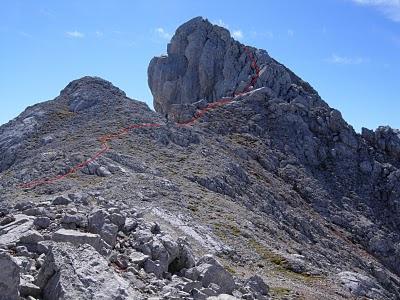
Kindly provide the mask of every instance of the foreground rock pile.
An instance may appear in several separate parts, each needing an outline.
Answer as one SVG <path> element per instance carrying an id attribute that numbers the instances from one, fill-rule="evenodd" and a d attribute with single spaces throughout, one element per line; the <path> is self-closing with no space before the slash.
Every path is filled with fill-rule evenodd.
<path id="1" fill-rule="evenodd" d="M 159 224 L 146 222 L 137 210 L 122 211 L 116 207 L 100 208 L 92 210 L 78 204 L 81 199 L 79 195 L 61 196 L 35 205 L 29 202 L 21 203 L 10 209 L 3 209 L 0 230 L 0 265 L 1 299 L 84 299 L 205 299 L 223 294 L 252 299 L 268 299 L 268 287 L 261 278 L 256 275 L 246 281 L 241 281 L 235 278 L 210 254 L 196 259 L 185 239 L 174 239 L 160 228 Z M 227 296 L 220 299 L 231 299 Z"/>

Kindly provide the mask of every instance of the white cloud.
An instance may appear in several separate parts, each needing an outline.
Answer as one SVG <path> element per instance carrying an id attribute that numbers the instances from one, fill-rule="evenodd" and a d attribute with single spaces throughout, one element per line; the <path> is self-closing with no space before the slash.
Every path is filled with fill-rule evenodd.
<path id="1" fill-rule="evenodd" d="M 288 36 L 293 37 L 295 32 L 293 31 L 295 30 L 289 29 L 287 31 Z"/>
<path id="2" fill-rule="evenodd" d="M 155 31 L 158 36 L 164 39 L 170 39 L 172 38 L 172 34 L 168 33 L 164 28 L 160 27 L 158 28 L 156 28 Z"/>
<path id="3" fill-rule="evenodd" d="M 269 31 L 261 32 L 255 31 L 251 31 L 250 34 L 251 37 L 254 38 L 264 38 L 273 39 L 274 37 L 274 36 L 273 32 Z"/>
<path id="4" fill-rule="evenodd" d="M 359 57 L 350 57 L 340 56 L 336 54 L 332 54 L 330 58 L 326 59 L 326 61 L 333 64 L 350 65 L 357 65 L 368 62 L 370 60 L 365 58 Z"/>
<path id="5" fill-rule="evenodd" d="M 400 22 L 400 0 L 350 0 L 360 5 L 376 7 L 379 10 L 388 18 L 396 22 Z"/>
<path id="6" fill-rule="evenodd" d="M 244 38 L 244 36 L 241 30 L 234 30 L 232 33 L 232 37 L 238 40 L 240 40 Z"/>
<path id="7" fill-rule="evenodd" d="M 240 40 L 244 38 L 244 35 L 242 30 L 238 29 L 239 30 L 233 30 L 231 33 L 232 37 L 238 40 Z M 212 24 L 217 25 L 221 27 L 223 27 L 229 30 L 230 26 L 221 19 L 220 19 L 216 21 L 211 21 Z"/>
<path id="8" fill-rule="evenodd" d="M 83 38 L 85 35 L 81 32 L 74 30 L 76 31 L 70 31 L 66 32 L 66 35 L 72 38 Z"/>
<path id="9" fill-rule="evenodd" d="M 211 21 L 212 24 L 217 25 L 221 27 L 223 27 L 227 29 L 229 29 L 229 25 L 225 23 L 222 19 L 220 19 L 216 21 Z"/>
<path id="10" fill-rule="evenodd" d="M 96 37 L 100 37 L 99 38 L 103 36 L 104 35 L 102 31 L 96 31 L 95 33 Z"/>

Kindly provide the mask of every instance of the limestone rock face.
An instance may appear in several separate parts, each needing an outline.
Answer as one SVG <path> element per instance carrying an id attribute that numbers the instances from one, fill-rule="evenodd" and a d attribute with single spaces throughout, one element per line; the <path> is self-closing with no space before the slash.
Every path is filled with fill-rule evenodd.
<path id="1" fill-rule="evenodd" d="M 372 145 L 379 150 L 384 151 L 397 158 L 400 158 L 400 130 L 396 129 L 393 129 L 388 126 L 381 126 L 374 131 L 363 128 L 362 131 L 362 136 Z"/>
<path id="2" fill-rule="evenodd" d="M 366 297 L 372 299 L 384 299 L 391 296 L 385 294 L 385 291 L 371 278 L 367 276 L 353 272 L 345 271 L 338 274 L 338 278 L 339 277 L 343 285 L 351 291 L 351 293 L 359 297 Z"/>
<path id="3" fill-rule="evenodd" d="M 109 268 L 107 260 L 102 257 L 94 248 L 86 244 L 76 247 L 68 243 L 58 243 L 52 247 L 37 277 L 37 283 L 43 290 L 43 298 L 48 299 L 138 299 L 138 294 L 130 287 L 128 282 L 117 276 L 111 268 Z"/>
<path id="4" fill-rule="evenodd" d="M 226 97 L 231 97 L 238 93 L 243 92 L 245 88 L 252 80 L 256 66 L 260 70 L 258 79 L 254 84 L 254 88 L 263 87 L 269 87 L 279 96 L 290 96 L 292 88 L 313 94 L 317 94 L 308 84 L 304 82 L 285 67 L 270 57 L 266 51 L 245 46 L 232 38 L 228 30 L 213 24 L 199 16 L 189 21 L 178 28 L 167 49 L 167 55 L 153 58 L 148 66 L 148 83 L 154 97 L 154 108 L 159 112 L 175 120 L 181 121 L 185 112 L 193 110 L 201 101 L 211 102 Z"/>

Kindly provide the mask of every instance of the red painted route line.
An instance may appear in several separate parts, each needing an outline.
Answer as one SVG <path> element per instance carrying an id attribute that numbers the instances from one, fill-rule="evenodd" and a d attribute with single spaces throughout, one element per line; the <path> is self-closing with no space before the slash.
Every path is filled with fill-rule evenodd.
<path id="1" fill-rule="evenodd" d="M 130 130 L 144 128 L 157 128 L 165 125 L 158 123 L 143 123 L 141 124 L 133 124 L 114 133 L 107 135 L 101 136 L 99 140 L 101 144 L 101 150 L 95 153 L 91 158 L 69 169 L 67 173 L 65 174 L 52 177 L 44 178 L 21 184 L 20 187 L 26 189 L 30 189 L 40 185 L 50 184 L 63 179 L 68 176 L 75 173 L 96 160 L 110 150 L 109 142 L 115 139 L 120 138 L 130 132 Z M 258 79 L 260 74 L 260 70 L 257 64 L 253 54 L 246 46 L 244 49 L 251 62 L 251 67 L 255 72 L 245 87 L 242 92 L 238 92 L 234 93 L 233 97 L 229 97 L 223 98 L 209 104 L 205 107 L 197 111 L 194 116 L 190 119 L 182 122 L 178 122 L 177 125 L 182 126 L 191 126 L 199 119 L 203 117 L 207 112 L 232 102 L 235 97 L 240 96 L 250 91 Z"/>

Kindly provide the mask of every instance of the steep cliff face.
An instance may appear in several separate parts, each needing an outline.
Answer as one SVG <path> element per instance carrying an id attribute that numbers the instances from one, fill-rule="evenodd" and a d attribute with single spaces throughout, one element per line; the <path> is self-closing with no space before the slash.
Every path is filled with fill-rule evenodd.
<path id="1" fill-rule="evenodd" d="M 308 94 L 310 103 L 320 100 L 317 94 L 310 86 L 285 67 L 270 57 L 266 51 L 250 47 L 246 47 L 231 37 L 229 31 L 224 28 L 214 25 L 200 17 L 191 20 L 179 27 L 167 47 L 167 55 L 153 58 L 149 65 L 148 72 L 148 82 L 154 97 L 154 108 L 162 114 L 171 116 L 172 119 L 180 120 L 187 110 L 190 111 L 192 105 L 196 106 L 197 102 L 202 100 L 208 103 L 226 97 L 231 97 L 243 91 L 247 84 L 252 81 L 254 63 L 260 71 L 256 81 L 252 82 L 253 88 L 268 87 L 278 96 L 286 99 L 292 99 L 300 95 Z M 249 57 L 247 50 L 254 56 L 254 61 Z"/>
<path id="2" fill-rule="evenodd" d="M 196 18 L 179 27 L 168 48 L 168 56 L 153 59 L 149 66 L 149 84 L 154 96 L 156 112 L 149 109 L 144 103 L 130 99 L 119 89 L 101 78 L 85 77 L 69 83 L 55 99 L 29 107 L 19 117 L 0 127 L 0 265 L 6 272 L 0 272 L 0 286 L 15 300 L 18 296 L 51 299 L 99 298 L 108 299 L 229 299 L 225 294 L 241 299 L 400 299 L 400 192 L 399 131 L 386 127 L 356 133 L 337 110 L 330 108 L 309 85 L 262 50 L 243 45 L 231 38 L 228 31 L 201 18 Z"/>

